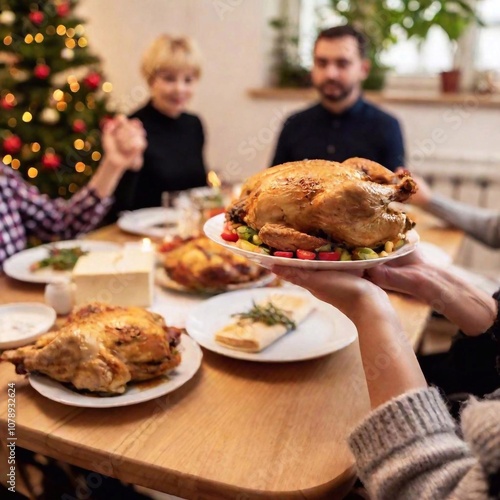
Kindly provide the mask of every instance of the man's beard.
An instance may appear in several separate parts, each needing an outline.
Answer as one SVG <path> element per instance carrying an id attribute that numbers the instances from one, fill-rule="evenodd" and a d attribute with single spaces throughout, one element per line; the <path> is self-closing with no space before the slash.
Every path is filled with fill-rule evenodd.
<path id="1" fill-rule="evenodd" d="M 316 88 L 319 92 L 323 98 L 331 102 L 339 102 L 344 100 L 355 90 L 355 85 L 350 86 L 346 87 L 337 81 L 332 80 L 328 80 L 319 85 L 317 85 Z M 329 85 L 333 85 L 341 91 L 334 95 L 328 93 L 324 88 Z"/>

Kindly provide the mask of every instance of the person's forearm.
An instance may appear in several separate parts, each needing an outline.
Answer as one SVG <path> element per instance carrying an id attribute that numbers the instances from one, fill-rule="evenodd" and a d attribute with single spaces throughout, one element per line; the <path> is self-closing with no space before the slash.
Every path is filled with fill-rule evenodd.
<path id="1" fill-rule="evenodd" d="M 479 335 L 488 330 L 493 324 L 497 316 L 497 303 L 491 296 L 469 284 L 446 269 L 442 269 L 432 266 L 426 274 L 427 281 L 421 288 L 423 296 L 421 298 L 429 304 L 438 312 L 443 315 L 462 330 L 466 335 Z"/>
<path id="2" fill-rule="evenodd" d="M 121 166 L 114 165 L 105 155 L 98 169 L 87 186 L 94 191 L 101 199 L 106 198 L 113 195 L 114 191 L 123 175 L 125 168 Z"/>
<path id="3" fill-rule="evenodd" d="M 480 467 L 477 459 L 473 458 L 470 448 L 458 437 L 455 431 L 456 424 L 450 415 L 444 402 L 436 389 L 421 389 L 404 394 L 372 412 L 354 431 L 348 441 L 355 458 L 358 474 L 373 498 L 396 500 L 419 499 L 472 498 L 462 492 L 478 491 L 485 486 L 485 475 L 480 473 Z M 475 472 L 470 470 L 476 466 Z M 480 487 L 475 490 L 470 487 Z"/>
<path id="4" fill-rule="evenodd" d="M 364 304 L 362 317 L 353 312 L 352 317 L 358 329 L 360 350 L 372 409 L 377 407 L 393 398 L 411 390 L 426 387 L 426 382 L 412 348 L 389 302 L 386 308 L 373 307 L 369 304 Z"/>
<path id="5" fill-rule="evenodd" d="M 435 193 L 422 207 L 427 211 L 464 231 L 470 236 L 487 245 L 493 248 L 500 248 L 500 213 L 495 211 L 489 210 L 452 200 L 446 198 Z"/>

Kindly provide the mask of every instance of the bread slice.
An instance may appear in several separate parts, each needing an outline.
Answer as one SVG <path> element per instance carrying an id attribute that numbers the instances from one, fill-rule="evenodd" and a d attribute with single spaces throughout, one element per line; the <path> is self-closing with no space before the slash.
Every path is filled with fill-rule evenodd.
<path id="1" fill-rule="evenodd" d="M 268 325 L 263 322 L 247 318 L 243 319 L 236 318 L 232 322 L 216 332 L 215 337 L 216 342 L 226 347 L 240 351 L 256 353 L 261 351 L 286 334 L 290 329 L 283 324 Z M 265 306 L 271 303 L 277 308 L 281 310 L 284 314 L 298 326 L 310 313 L 313 309 L 312 301 L 305 296 L 283 294 L 275 293 L 263 300 L 256 302 L 260 306 Z"/>

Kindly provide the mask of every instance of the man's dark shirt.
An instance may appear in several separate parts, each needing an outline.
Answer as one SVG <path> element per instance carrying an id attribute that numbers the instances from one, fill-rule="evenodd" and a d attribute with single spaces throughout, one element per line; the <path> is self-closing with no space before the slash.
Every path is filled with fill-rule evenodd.
<path id="1" fill-rule="evenodd" d="M 371 104 L 360 98 L 351 108 L 340 114 L 334 114 L 319 104 L 291 116 L 286 120 L 278 141 L 272 165 L 276 165 L 292 161 L 298 161 L 306 159 L 321 159 L 341 162 L 351 157 L 363 157 L 377 162 L 389 169 L 394 171 L 397 167 L 404 165 L 404 145 L 400 126 L 397 119 Z"/>

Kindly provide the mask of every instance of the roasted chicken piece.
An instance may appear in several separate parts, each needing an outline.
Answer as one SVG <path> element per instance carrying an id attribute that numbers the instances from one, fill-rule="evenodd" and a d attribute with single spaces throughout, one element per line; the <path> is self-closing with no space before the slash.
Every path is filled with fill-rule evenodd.
<path id="1" fill-rule="evenodd" d="M 163 258 L 164 267 L 169 277 L 183 286 L 192 290 L 222 290 L 229 285 L 249 282 L 258 279 L 269 272 L 253 263 L 244 257 L 237 255 L 205 237 L 199 237 L 191 240 L 166 253 Z"/>
<path id="2" fill-rule="evenodd" d="M 70 315 L 67 321 L 60 330 L 46 334 L 38 339 L 34 344 L 5 352 L 0 355 L 0 360 L 9 361 L 16 365 L 16 372 L 21 373 L 38 371 L 60 382 L 70 383 L 78 389 L 102 393 L 119 394 L 125 392 L 127 382 L 151 379 L 166 373 L 180 364 L 181 356 L 175 348 L 179 341 L 181 331 L 167 326 L 160 315 L 136 307 L 120 307 L 97 303 L 93 303 L 78 309 Z"/>
<path id="3" fill-rule="evenodd" d="M 374 248 L 388 241 L 395 240 L 414 225 L 405 214 L 388 207 L 391 201 L 404 202 L 416 189 L 416 184 L 408 173 L 395 174 L 377 163 L 361 158 L 351 158 L 343 163 L 315 160 L 292 162 L 270 168 L 249 178 L 243 186 L 241 197 L 227 208 L 227 218 L 234 223 L 246 224 L 257 231 L 261 240 L 274 249 L 292 251 L 299 249 L 314 250 L 329 242 L 339 243 L 349 248 L 362 247 Z"/>

